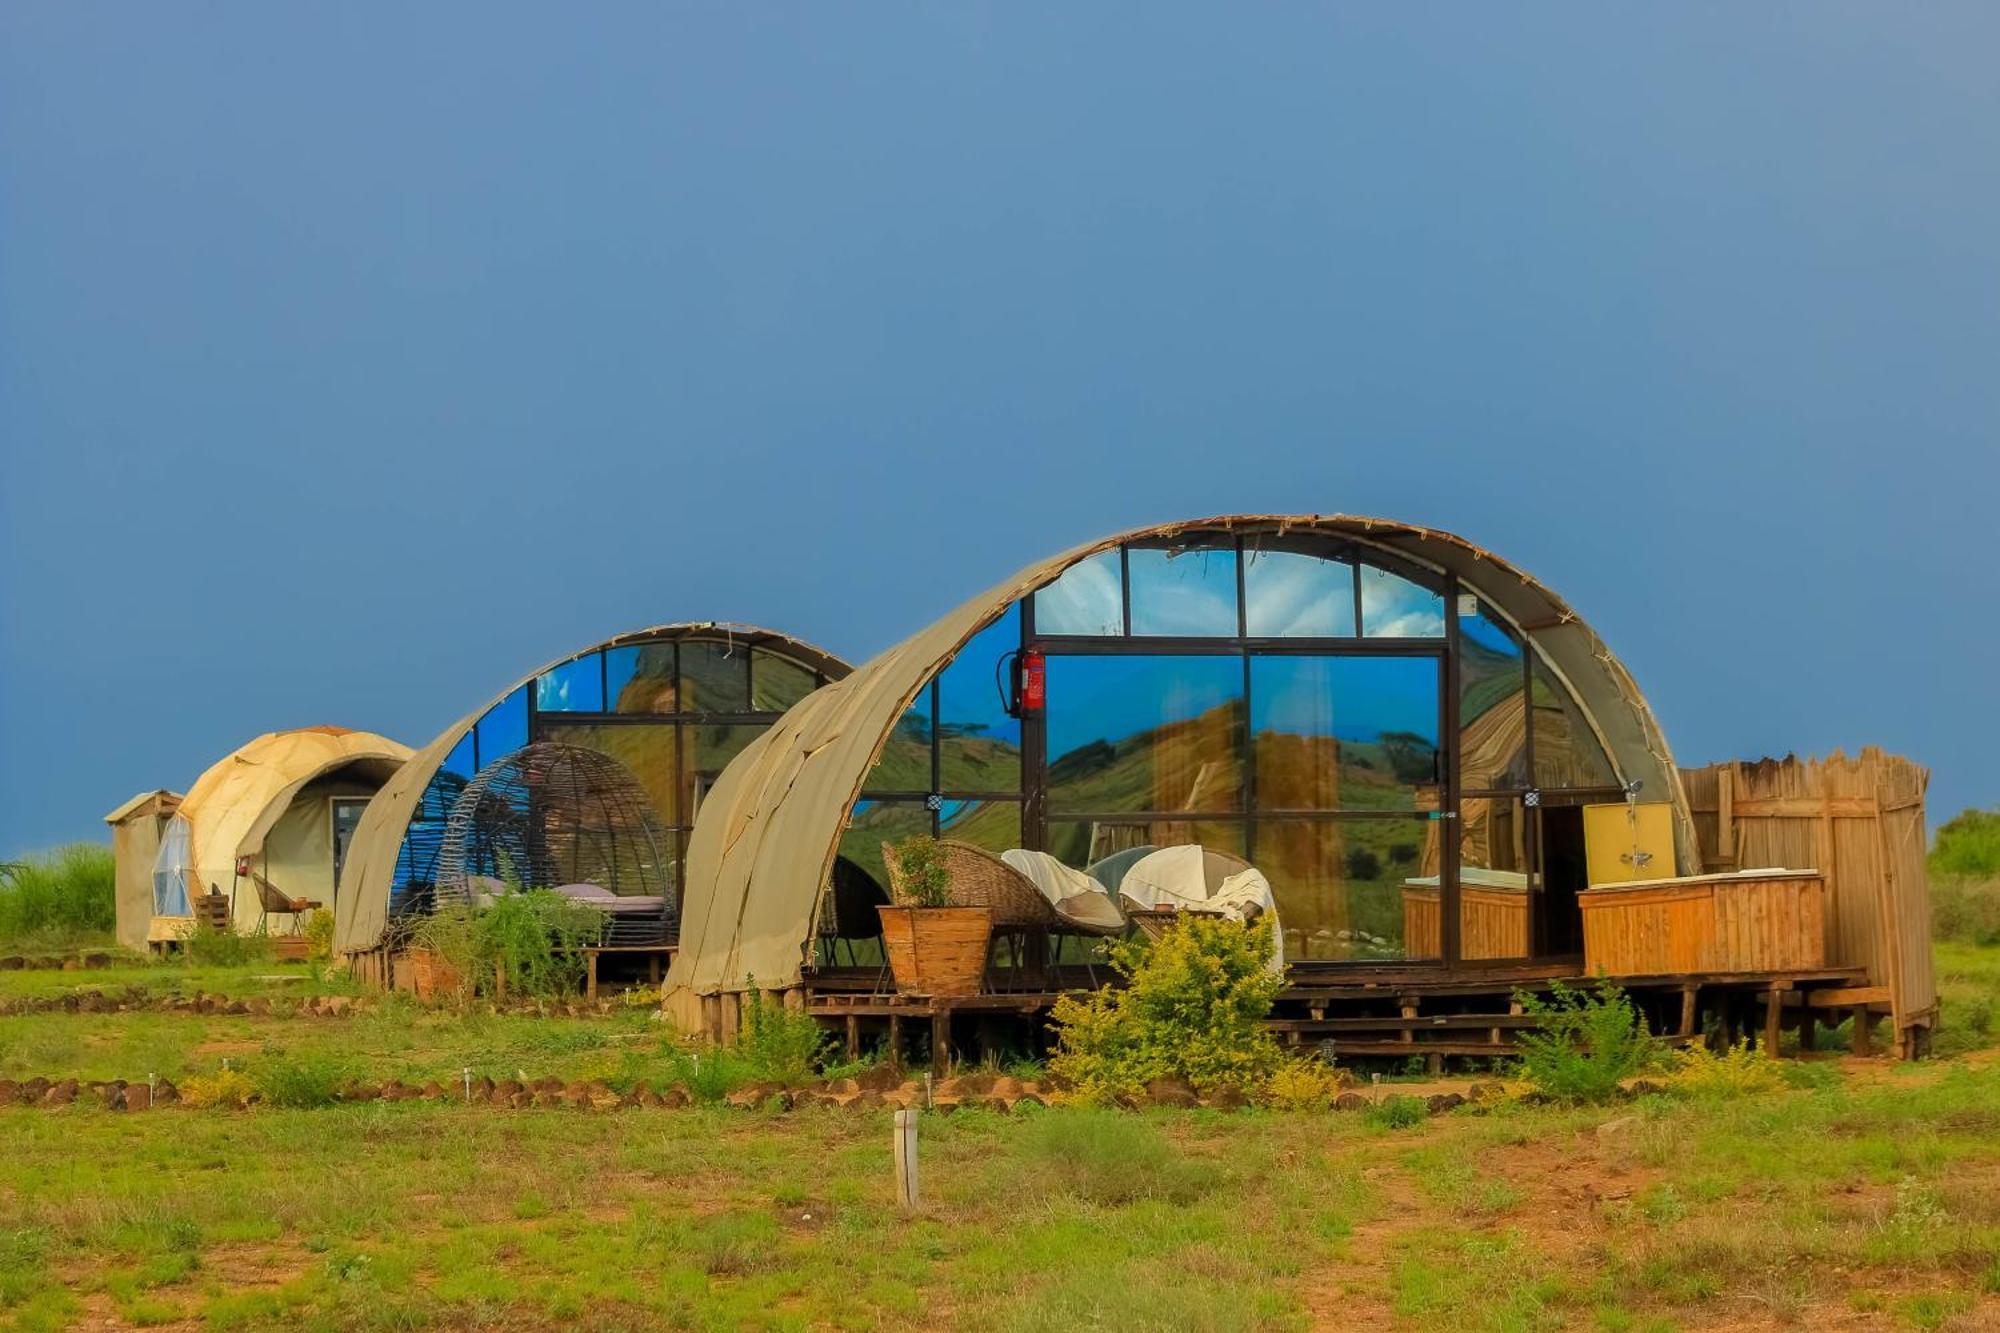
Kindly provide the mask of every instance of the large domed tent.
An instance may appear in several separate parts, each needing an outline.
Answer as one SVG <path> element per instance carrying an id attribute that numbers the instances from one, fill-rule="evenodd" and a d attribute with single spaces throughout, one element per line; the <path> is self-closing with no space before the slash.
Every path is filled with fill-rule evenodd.
<path id="1" fill-rule="evenodd" d="M 617 635 L 521 677 L 484 707 L 459 719 L 414 755 L 390 778 L 363 814 L 340 886 L 334 946 L 337 954 L 353 957 L 396 944 L 396 925 L 419 919 L 433 908 L 439 857 L 455 807 L 474 779 L 533 744 L 580 747 L 614 759 L 649 800 L 671 874 L 663 897 L 670 917 L 680 902 L 686 840 L 709 789 L 729 762 L 795 703 L 851 669 L 842 659 L 800 640 L 755 626 L 705 621 L 664 624 Z M 523 793 L 521 817 L 540 822 L 551 812 L 532 810 L 533 793 Z M 617 890 L 610 885 L 531 884 L 535 887 Z"/>
<path id="2" fill-rule="evenodd" d="M 1629 673 L 1563 599 L 1518 568 L 1450 533 L 1392 521 L 1338 516 L 1225 516 L 1147 528 L 1093 541 L 1025 569 L 798 704 L 724 773 L 692 838 L 678 952 L 666 979 L 667 1010 L 686 1027 L 716 1031 L 747 981 L 780 993 L 828 971 L 830 887 L 877 875 L 883 842 L 921 832 L 965 841 L 996 855 L 1017 847 L 1049 854 L 1076 870 L 1123 864 L 1137 849 L 1197 844 L 1254 864 L 1272 884 L 1286 958 L 1297 968 L 1542 957 L 1579 950 L 1584 808 L 1642 797 L 1662 819 L 1657 874 L 1700 865 L 1685 797 L 1662 731 Z M 1506 937 L 1486 938 L 1469 885 L 1508 903 Z"/>
<path id="3" fill-rule="evenodd" d="M 364 806 L 412 754 L 408 747 L 377 734 L 328 725 L 263 734 L 212 765 L 193 785 L 161 832 L 153 867 L 152 913 L 145 937 L 156 943 L 178 938 L 192 921 L 192 899 L 214 891 L 230 897 L 236 929 L 255 929 L 265 916 L 258 880 L 288 898 L 334 906 L 339 869 Z M 127 922 L 120 920 L 120 938 L 128 934 Z"/>

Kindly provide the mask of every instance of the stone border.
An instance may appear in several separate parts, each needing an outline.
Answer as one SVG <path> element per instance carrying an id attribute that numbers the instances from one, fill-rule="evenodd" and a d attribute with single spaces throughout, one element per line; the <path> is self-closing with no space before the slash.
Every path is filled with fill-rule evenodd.
<path id="1" fill-rule="evenodd" d="M 947 1078 L 929 1086 L 885 1065 L 860 1076 L 797 1086 L 771 1082 L 748 1085 L 727 1095 L 722 1106 L 743 1110 L 780 1110 L 815 1107 L 861 1110 L 924 1109 L 946 1113 L 963 1107 L 1008 1112 L 1025 1106 L 1045 1107 L 1059 1090 L 1054 1085 L 985 1072 Z M 435 1080 L 414 1086 L 395 1078 L 380 1084 L 356 1084 L 339 1092 L 338 1103 L 422 1101 L 518 1109 L 551 1108 L 605 1111 L 630 1108 L 677 1109 L 698 1105 L 683 1087 L 660 1093 L 648 1088 L 621 1094 L 601 1081 L 564 1080 L 551 1076 L 531 1081 L 476 1079 L 468 1086 L 448 1087 Z M 170 1079 L 86 1081 L 37 1077 L 21 1082 L 0 1078 L 0 1106 L 21 1105 L 57 1109 L 91 1098 L 110 1111 L 138 1111 L 181 1104 L 180 1092 Z M 1176 1080 L 1159 1080 L 1136 1107 L 1237 1110 L 1251 1105 L 1242 1093 L 1228 1089 L 1203 1097 Z M 1468 1104 L 1485 1107 L 1507 1095 L 1499 1083 L 1474 1083 L 1466 1093 L 1438 1093 L 1422 1099 L 1427 1114 L 1441 1114 Z M 1376 1099 L 1356 1091 L 1341 1093 L 1330 1109 L 1357 1112 L 1376 1104 Z"/>

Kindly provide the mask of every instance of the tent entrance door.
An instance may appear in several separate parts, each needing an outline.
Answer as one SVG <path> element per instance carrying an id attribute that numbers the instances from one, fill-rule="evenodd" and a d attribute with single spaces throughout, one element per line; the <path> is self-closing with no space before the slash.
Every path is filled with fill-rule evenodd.
<path id="1" fill-rule="evenodd" d="M 369 798 L 357 797 L 334 797 L 331 806 L 332 848 L 334 896 L 337 896 L 340 878 L 348 850 Z"/>

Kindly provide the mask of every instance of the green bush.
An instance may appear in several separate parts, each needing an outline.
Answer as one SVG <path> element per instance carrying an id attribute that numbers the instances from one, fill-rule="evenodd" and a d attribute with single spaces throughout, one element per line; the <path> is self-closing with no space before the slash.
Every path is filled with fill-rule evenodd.
<path id="1" fill-rule="evenodd" d="M 1540 1029 L 1523 1032 L 1518 1039 L 1522 1077 L 1544 1095 L 1565 1102 L 1600 1102 L 1616 1096 L 1624 1080 L 1647 1070 L 1658 1061 L 1660 1049 L 1625 991 L 1608 981 L 1599 981 L 1592 989 L 1572 988 L 1554 982 L 1549 999 L 1525 992 L 1515 994 L 1524 1012 L 1540 1020 Z"/>
<path id="2" fill-rule="evenodd" d="M 2000 876 L 1989 878 L 1972 878 L 1934 872 L 1931 879 L 1934 939 L 1955 940 L 1990 948 L 2000 946 Z"/>
<path id="3" fill-rule="evenodd" d="M 1079 1106 L 1033 1118 L 1025 1134 L 1025 1149 L 1038 1168 L 1027 1175 L 1047 1189 L 1103 1206 L 1120 1206 L 1148 1198 L 1179 1204 L 1195 1203 L 1216 1185 L 1215 1167 L 1179 1156 L 1147 1119 Z"/>
<path id="4" fill-rule="evenodd" d="M 750 979 L 736 1050 L 755 1081 L 764 1080 L 797 1084 L 812 1078 L 830 1040 L 813 1017 L 768 1001 Z"/>
<path id="5" fill-rule="evenodd" d="M 189 965 L 207 967 L 236 967 L 268 962 L 274 957 L 274 949 L 268 938 L 262 934 L 241 935 L 231 930 L 221 930 L 198 923 L 185 927 L 182 934 L 182 960 Z"/>
<path id="6" fill-rule="evenodd" d="M 893 845 L 890 850 L 899 873 L 900 904 L 909 906 L 935 908 L 951 905 L 949 876 L 942 858 L 942 851 L 935 838 L 920 835 L 906 838 Z"/>
<path id="7" fill-rule="evenodd" d="M 325 908 L 317 908 L 307 917 L 303 932 L 307 945 L 307 958 L 316 961 L 325 961 L 331 957 L 335 930 L 335 918 L 332 912 Z"/>
<path id="8" fill-rule="evenodd" d="M 546 999 L 579 990 L 584 972 L 583 949 L 600 939 L 605 918 L 600 910 L 553 891 L 512 888 L 481 909 L 449 904 L 424 919 L 415 932 L 411 944 L 436 953 L 457 970 L 472 992 L 493 995 L 503 970 L 508 994 Z"/>
<path id="9" fill-rule="evenodd" d="M 1363 1112 L 1363 1122 L 1373 1128 L 1385 1130 L 1401 1130 L 1415 1127 L 1427 1119 L 1428 1107 L 1425 1102 L 1413 1096 L 1397 1094 L 1369 1106 Z"/>
<path id="10" fill-rule="evenodd" d="M 30 856 L 0 875 L 0 940 L 10 944 L 61 947 L 81 942 L 103 942 L 116 927 L 115 868 L 111 848 L 99 844 L 77 843 Z"/>
<path id="11" fill-rule="evenodd" d="M 348 1061 L 332 1052 L 312 1051 L 293 1055 L 273 1054 L 256 1063 L 248 1073 L 264 1105 L 288 1108 L 309 1108 L 329 1105 L 336 1101 L 340 1089 L 353 1080 L 353 1068 Z"/>
<path id="12" fill-rule="evenodd" d="M 2000 811 L 1967 809 L 1938 829 L 1929 857 L 1929 867 L 1933 874 L 2000 881 Z"/>
<path id="13" fill-rule="evenodd" d="M 1262 1025 L 1284 980 L 1269 968 L 1273 945 L 1268 921 L 1254 925 L 1190 915 L 1175 923 L 1157 942 L 1127 941 L 1112 948 L 1112 966 L 1128 983 L 1122 988 L 1105 988 L 1086 998 L 1063 997 L 1053 1009 L 1059 1047 L 1050 1071 L 1071 1084 L 1073 1100 L 1097 1104 L 1135 1098 L 1153 1079 L 1180 1078 L 1201 1092 L 1227 1086 L 1245 1090 L 1261 1088 L 1283 1062 L 1279 1046 Z"/>

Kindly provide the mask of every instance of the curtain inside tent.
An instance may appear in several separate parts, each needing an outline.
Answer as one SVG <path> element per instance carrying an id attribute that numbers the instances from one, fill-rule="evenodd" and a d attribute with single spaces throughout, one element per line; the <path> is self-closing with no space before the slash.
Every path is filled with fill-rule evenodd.
<path id="1" fill-rule="evenodd" d="M 191 866 L 191 826 L 185 818 L 177 815 L 168 822 L 155 860 L 153 872 L 153 910 L 155 916 L 191 916 L 192 911 L 187 882 Z"/>

